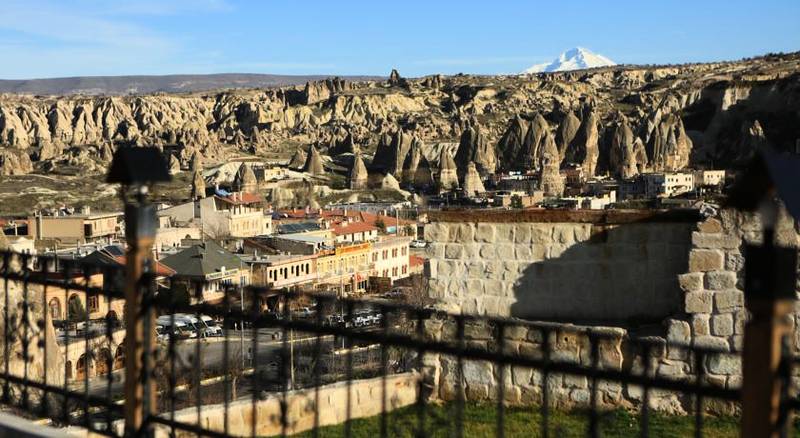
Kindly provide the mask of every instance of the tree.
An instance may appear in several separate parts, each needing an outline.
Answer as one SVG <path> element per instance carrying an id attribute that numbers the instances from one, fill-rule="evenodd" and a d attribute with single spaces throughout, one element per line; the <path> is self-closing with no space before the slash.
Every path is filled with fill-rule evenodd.
<path id="1" fill-rule="evenodd" d="M 378 218 L 375 222 L 375 226 L 381 230 L 383 232 L 385 232 L 385 224 L 382 218 Z"/>
<path id="2" fill-rule="evenodd" d="M 523 208 L 521 196 L 515 195 L 511 197 L 511 208 L 517 209 L 521 209 Z"/>
<path id="3" fill-rule="evenodd" d="M 84 321 L 87 317 L 86 311 L 82 303 L 79 298 L 73 296 L 68 303 L 68 317 L 69 321 L 74 322 Z"/>

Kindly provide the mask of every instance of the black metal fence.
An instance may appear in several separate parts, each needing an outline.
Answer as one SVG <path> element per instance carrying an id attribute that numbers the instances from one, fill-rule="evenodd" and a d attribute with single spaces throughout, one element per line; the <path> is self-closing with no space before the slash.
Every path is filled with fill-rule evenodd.
<path id="1" fill-rule="evenodd" d="M 470 436 L 470 408 L 477 405 L 490 414 L 494 435 L 557 436 L 562 433 L 553 415 L 573 408 L 583 420 L 580 425 L 591 436 L 601 436 L 607 411 L 622 407 L 634 412 L 637 434 L 649 437 L 652 411 L 659 400 L 668 400 L 672 411 L 688 414 L 694 435 L 701 436 L 708 413 L 738 414 L 739 387 L 731 381 L 721 382 L 708 373 L 709 361 L 738 360 L 738 354 L 714 349 L 666 344 L 660 338 L 632 337 L 618 331 L 452 314 L 392 299 L 351 299 L 323 293 L 277 292 L 266 287 L 226 285 L 218 303 L 202 302 L 204 283 L 191 283 L 184 294 L 150 272 L 140 286 L 145 305 L 136 314 L 153 322 L 154 352 L 144 356 L 145 370 L 134 384 L 153 387 L 153 404 L 147 407 L 146 429 L 159 435 L 250 436 L 305 434 L 317 436 L 322 427 L 334 425 L 345 436 L 363 435 L 365 430 L 385 436 Z M 124 435 L 125 334 L 121 316 L 127 311 L 120 286 L 122 266 L 97 266 L 76 261 L 4 252 L 0 272 L 4 284 L 2 402 L 24 416 L 50 418 L 55 425 L 79 425 L 99 434 Z M 531 418 L 524 431 L 507 420 L 522 405 Z M 782 416 L 798 407 L 787 386 Z M 786 360 L 781 372 L 788 384 L 794 363 Z M 373 417 L 372 424 L 350 421 L 360 417 Z"/>

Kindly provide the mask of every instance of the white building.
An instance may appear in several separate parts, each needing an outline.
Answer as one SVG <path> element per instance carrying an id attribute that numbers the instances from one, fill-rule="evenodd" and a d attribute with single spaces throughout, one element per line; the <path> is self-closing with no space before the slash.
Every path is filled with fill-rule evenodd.
<path id="1" fill-rule="evenodd" d="M 694 179 L 695 184 L 699 187 L 704 186 L 720 186 L 724 183 L 726 174 L 724 170 L 699 170 L 695 172 Z"/>
<path id="2" fill-rule="evenodd" d="M 675 196 L 692 191 L 694 188 L 694 176 L 692 173 L 678 172 L 670 172 L 666 173 L 649 173 L 640 175 L 644 182 L 645 196 L 650 198 L 657 197 L 670 197 Z"/>

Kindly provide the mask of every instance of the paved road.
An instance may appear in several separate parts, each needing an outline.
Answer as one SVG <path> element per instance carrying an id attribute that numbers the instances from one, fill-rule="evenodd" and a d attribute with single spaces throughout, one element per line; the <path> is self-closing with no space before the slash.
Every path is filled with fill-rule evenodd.
<path id="1" fill-rule="evenodd" d="M 199 369 L 204 377 L 209 374 L 219 375 L 226 364 L 224 359 L 226 355 L 225 337 L 199 340 L 184 340 L 175 345 L 175 369 L 178 376 L 194 372 Z M 251 330 L 228 332 L 227 356 L 246 361 L 245 368 L 251 368 L 253 364 L 263 367 L 272 362 L 279 362 L 284 342 L 279 339 L 273 339 L 274 329 L 257 329 L 257 336 L 254 361 L 250 364 L 248 351 L 253 351 L 253 340 L 255 332 Z M 123 370 L 117 370 L 111 374 L 111 384 L 109 389 L 109 379 L 105 376 L 91 377 L 88 382 L 89 392 L 96 395 L 106 396 L 110 393 L 113 398 L 123 392 Z M 296 334 L 285 344 L 297 347 L 314 347 L 317 340 L 316 336 Z M 323 336 L 319 338 L 322 348 L 332 348 L 333 336 Z M 85 381 L 75 381 L 70 386 L 73 390 L 83 391 L 85 387 Z M 169 345 L 164 343 L 159 346 L 166 355 Z M 229 362 L 228 367 L 234 366 Z"/>

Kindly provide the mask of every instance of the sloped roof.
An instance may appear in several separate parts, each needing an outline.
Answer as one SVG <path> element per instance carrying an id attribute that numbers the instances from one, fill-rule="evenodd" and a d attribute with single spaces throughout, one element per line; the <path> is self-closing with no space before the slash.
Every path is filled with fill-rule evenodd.
<path id="1" fill-rule="evenodd" d="M 212 241 L 207 241 L 200 244 L 193 246 L 173 255 L 167 257 L 161 260 L 162 263 L 175 271 L 177 276 L 196 277 L 204 277 L 207 275 L 221 271 L 223 267 L 227 269 L 238 268 L 242 265 L 242 261 L 235 255 L 231 253 Z"/>
<path id="2" fill-rule="evenodd" d="M 351 223 L 345 223 L 341 225 L 337 225 L 333 227 L 333 232 L 337 235 L 341 235 L 373 231 L 377 231 L 378 228 L 370 224 L 362 222 L 353 222 Z"/>

